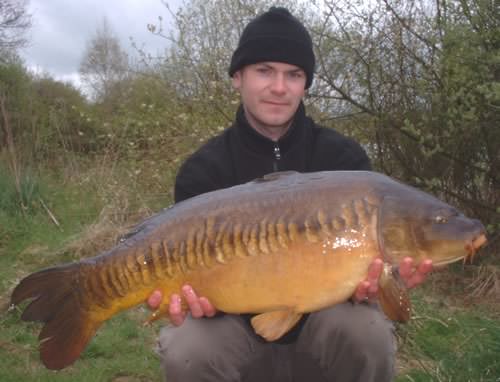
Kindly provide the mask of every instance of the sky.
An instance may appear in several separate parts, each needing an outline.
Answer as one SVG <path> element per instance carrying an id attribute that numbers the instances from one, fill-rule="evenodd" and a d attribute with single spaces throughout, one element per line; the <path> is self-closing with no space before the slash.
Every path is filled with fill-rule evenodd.
<path id="1" fill-rule="evenodd" d="M 20 52 L 27 66 L 34 71 L 48 73 L 58 80 L 65 81 L 70 81 L 79 87 L 78 69 L 88 42 L 94 35 L 98 27 L 102 25 L 105 17 L 116 37 L 120 40 L 122 48 L 130 54 L 135 54 L 130 41 L 131 36 L 139 46 L 143 46 L 147 52 L 155 54 L 164 50 L 168 42 L 164 39 L 153 35 L 147 30 L 147 23 L 157 24 L 158 16 L 162 16 L 164 25 L 169 22 L 170 18 L 167 10 L 160 0 L 29 0 L 28 9 L 32 16 L 33 25 L 27 35 L 30 44 Z M 166 0 L 175 9 L 180 0 Z"/>

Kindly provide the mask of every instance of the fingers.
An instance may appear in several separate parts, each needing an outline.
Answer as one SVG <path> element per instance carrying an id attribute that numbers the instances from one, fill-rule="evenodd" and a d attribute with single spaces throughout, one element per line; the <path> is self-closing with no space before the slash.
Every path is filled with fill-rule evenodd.
<path id="1" fill-rule="evenodd" d="M 377 295 L 378 289 L 378 281 L 381 274 L 383 270 L 383 261 L 380 259 L 375 259 L 372 263 L 369 268 L 367 279 L 369 285 L 367 289 L 367 296 L 368 300 L 375 299 Z"/>
<path id="2" fill-rule="evenodd" d="M 399 274 L 403 280 L 407 280 L 412 277 L 411 276 L 413 272 L 413 259 L 409 257 L 405 257 L 401 262 L 399 266 Z"/>
<path id="3" fill-rule="evenodd" d="M 215 308 L 206 297 L 198 297 L 192 288 L 192 287 L 188 285 L 184 285 L 182 289 L 183 294 L 189 307 L 191 314 L 194 318 L 207 317 L 212 317 L 217 313 Z"/>
<path id="4" fill-rule="evenodd" d="M 184 285 L 182 288 L 182 293 L 185 299 L 190 311 L 193 318 L 198 318 L 203 317 L 204 313 L 202 308 L 198 297 L 190 285 Z"/>
<path id="5" fill-rule="evenodd" d="M 178 326 L 182 325 L 186 316 L 186 312 L 183 312 L 181 304 L 181 297 L 177 294 L 172 294 L 171 299 L 170 297 L 169 312 L 169 318 L 173 325 Z"/>
<path id="6" fill-rule="evenodd" d="M 189 312 L 193 318 L 212 317 L 216 314 L 216 309 L 206 297 L 198 297 L 190 285 L 184 285 L 181 290 L 188 307 Z M 173 294 L 171 297 L 169 307 L 169 314 L 171 322 L 176 326 L 180 326 L 184 321 L 187 313 L 182 310 L 182 298 L 177 294 Z"/>
<path id="7" fill-rule="evenodd" d="M 380 259 L 375 259 L 371 264 L 368 271 L 367 278 L 362 282 L 358 286 L 352 298 L 357 302 L 368 301 L 374 300 L 377 296 L 378 290 L 378 281 L 381 273 L 383 269 L 383 261 Z"/>
<path id="8" fill-rule="evenodd" d="M 204 297 L 200 297 L 200 304 L 204 313 L 205 316 L 208 317 L 212 317 L 216 314 L 216 310 L 214 306 L 210 303 L 208 299 Z"/>
<path id="9" fill-rule="evenodd" d="M 154 310 L 158 308 L 160 306 L 162 299 L 162 294 L 160 290 L 156 290 L 148 297 L 147 302 L 148 306 L 152 309 Z"/>
<path id="10" fill-rule="evenodd" d="M 354 301 L 357 302 L 362 302 L 368 300 L 368 291 L 370 284 L 368 281 L 362 281 L 358 286 L 353 296 Z"/>
<path id="11" fill-rule="evenodd" d="M 408 288 L 412 288 L 417 286 L 423 283 L 426 279 L 428 275 L 432 270 L 432 260 L 425 260 L 420 263 L 415 270 L 413 258 L 406 257 L 408 258 L 404 258 L 400 264 L 399 273 Z"/>
<path id="12" fill-rule="evenodd" d="M 409 287 L 411 288 L 421 284 L 425 281 L 428 275 L 432 270 L 432 260 L 425 260 L 418 266 L 411 279 L 411 283 Z"/>
<path id="13" fill-rule="evenodd" d="M 429 274 L 432 271 L 433 267 L 432 260 L 425 260 L 419 265 L 418 270 L 420 272 L 425 274 Z"/>

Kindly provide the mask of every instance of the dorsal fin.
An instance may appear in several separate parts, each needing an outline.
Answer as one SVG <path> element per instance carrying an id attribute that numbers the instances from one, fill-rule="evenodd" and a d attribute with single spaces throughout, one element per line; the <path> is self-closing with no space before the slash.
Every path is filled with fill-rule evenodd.
<path id="1" fill-rule="evenodd" d="M 254 182 L 259 182 L 257 183 L 264 182 L 272 181 L 276 180 L 293 175 L 295 175 L 299 173 L 296 171 L 282 171 L 280 172 L 275 172 L 267 174 L 260 178 L 255 179 Z"/>

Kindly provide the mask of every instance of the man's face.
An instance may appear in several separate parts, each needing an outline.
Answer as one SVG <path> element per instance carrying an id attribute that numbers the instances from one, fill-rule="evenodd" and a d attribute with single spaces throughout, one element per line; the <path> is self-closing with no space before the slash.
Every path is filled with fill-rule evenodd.
<path id="1" fill-rule="evenodd" d="M 246 66 L 233 75 L 232 82 L 235 89 L 239 91 L 248 121 L 257 130 L 265 129 L 284 128 L 288 126 L 298 107 L 305 93 L 306 73 L 300 68 L 290 64 L 275 62 L 265 62 Z"/>

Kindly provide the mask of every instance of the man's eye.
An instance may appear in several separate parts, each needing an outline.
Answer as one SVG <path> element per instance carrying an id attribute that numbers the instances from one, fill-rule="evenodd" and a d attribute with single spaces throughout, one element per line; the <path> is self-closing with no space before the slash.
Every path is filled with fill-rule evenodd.
<path id="1" fill-rule="evenodd" d="M 301 71 L 294 71 L 292 72 L 288 72 L 288 77 L 294 79 L 300 79 L 304 77 L 305 75 L 306 74 Z"/>

